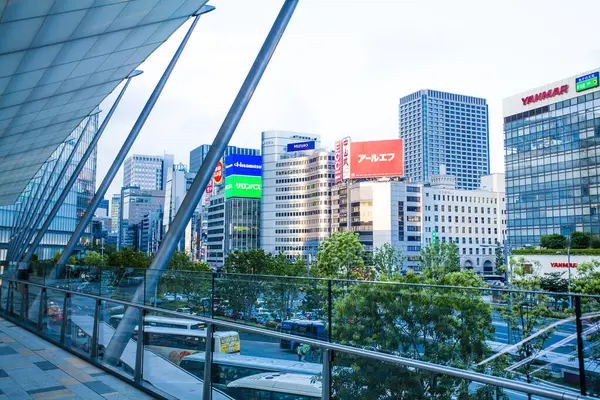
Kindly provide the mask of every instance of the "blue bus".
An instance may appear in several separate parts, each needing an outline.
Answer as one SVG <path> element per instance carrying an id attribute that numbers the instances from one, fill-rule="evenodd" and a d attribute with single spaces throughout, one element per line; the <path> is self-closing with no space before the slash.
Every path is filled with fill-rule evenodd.
<path id="1" fill-rule="evenodd" d="M 280 328 L 280 332 L 320 340 L 327 340 L 328 337 L 324 322 L 317 320 L 314 321 L 310 320 L 291 319 L 282 322 Z M 300 343 L 293 341 L 282 340 L 280 342 L 280 348 L 296 351 L 298 346 Z"/>

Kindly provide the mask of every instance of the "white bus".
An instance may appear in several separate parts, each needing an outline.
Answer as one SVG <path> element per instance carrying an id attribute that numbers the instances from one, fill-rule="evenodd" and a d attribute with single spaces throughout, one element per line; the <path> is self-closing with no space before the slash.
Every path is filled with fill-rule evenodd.
<path id="1" fill-rule="evenodd" d="M 226 386 L 230 383 L 236 380 L 253 375 L 269 372 L 291 373 L 315 376 L 322 373 L 322 365 L 314 363 L 250 356 L 235 354 L 213 353 L 213 361 L 212 382 L 218 388 L 226 391 Z M 200 378 L 203 378 L 204 370 L 205 352 L 201 352 L 184 357 L 180 363 L 180 367 Z"/>
<path id="2" fill-rule="evenodd" d="M 178 365 L 183 357 L 202 351 L 206 350 L 206 329 L 201 329 L 187 330 L 176 328 L 152 327 L 148 326 L 144 328 L 144 334 L 145 338 L 144 343 L 145 347 L 168 359 Z M 240 343 L 238 331 L 218 331 L 213 334 L 215 346 L 214 353 L 240 353 Z M 137 337 L 137 325 L 132 336 L 135 341 Z"/>
<path id="3" fill-rule="evenodd" d="M 176 318 L 157 316 L 145 316 L 144 320 L 145 326 L 154 327 L 174 328 L 192 330 L 202 329 L 206 327 L 203 322 L 195 320 L 183 318 Z M 123 314 L 110 316 L 109 323 L 115 330 L 123 317 Z"/>
<path id="4" fill-rule="evenodd" d="M 322 395 L 322 383 L 314 376 L 300 374 L 278 373 L 264 373 L 239 379 L 227 385 L 228 394 L 236 399 L 253 400 L 309 400 L 320 399 Z"/>

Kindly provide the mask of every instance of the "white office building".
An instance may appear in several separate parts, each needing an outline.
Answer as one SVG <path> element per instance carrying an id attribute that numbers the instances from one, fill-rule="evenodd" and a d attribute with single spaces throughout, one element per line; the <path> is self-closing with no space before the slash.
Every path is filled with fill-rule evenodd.
<path id="1" fill-rule="evenodd" d="M 502 243 L 506 233 L 506 210 L 503 173 L 482 176 L 479 190 L 456 189 L 456 178 L 448 175 L 431 176 L 431 184 L 425 185 L 385 179 L 357 182 L 342 181 L 332 189 L 332 231 L 356 231 L 368 251 L 387 243 L 401 250 L 406 259 L 403 267 L 419 270 L 419 254 L 422 247 L 431 244 L 433 240 L 455 243 L 459 249 L 461 267 L 485 275 L 493 275 L 495 266 L 495 250 L 498 243 Z"/>
<path id="2" fill-rule="evenodd" d="M 282 252 L 291 258 L 304 255 L 310 262 L 316 254 L 319 243 L 331 235 L 331 189 L 334 179 L 334 159 L 333 152 L 321 149 L 319 135 L 281 131 L 268 131 L 262 133 L 262 147 L 261 152 L 263 157 L 262 180 L 261 226 L 260 244 L 264 250 L 275 254 Z"/>
<path id="3" fill-rule="evenodd" d="M 185 165 L 180 163 L 172 166 L 167 175 L 167 179 L 165 187 L 165 197 L 162 223 L 163 227 L 162 232 L 166 234 L 193 181 L 196 174 L 188 173 Z M 185 252 L 190 255 L 192 251 L 192 221 L 189 220 L 183 235 L 178 242 L 177 250 Z"/>
<path id="4" fill-rule="evenodd" d="M 132 186 L 136 186 L 143 190 L 164 190 L 168 177 L 168 172 L 171 170 L 174 163 L 174 155 L 164 154 L 163 156 L 151 155 L 136 155 L 129 156 L 124 162 L 123 181 L 123 187 Z"/>

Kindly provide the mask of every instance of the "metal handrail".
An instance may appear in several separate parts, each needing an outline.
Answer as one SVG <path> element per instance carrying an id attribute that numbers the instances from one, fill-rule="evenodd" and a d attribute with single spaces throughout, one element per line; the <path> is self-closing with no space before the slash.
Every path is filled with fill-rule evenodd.
<path id="1" fill-rule="evenodd" d="M 207 325 L 207 329 L 216 326 L 253 333 L 283 340 L 299 342 L 323 349 L 328 354 L 333 351 L 411 368 L 420 369 L 438 374 L 445 375 L 489 385 L 557 400 L 593 400 L 593 398 L 570 391 L 562 391 L 552 390 L 527 383 L 514 381 L 504 378 L 432 363 L 379 352 L 352 347 L 274 331 L 257 328 L 241 324 L 216 319 L 209 317 L 192 315 L 117 299 L 108 298 L 96 295 L 9 278 L 4 280 L 17 284 L 21 284 L 65 293 L 65 297 L 80 296 L 136 308 L 146 312 L 154 312 L 205 322 Z M 331 382 L 331 376 L 323 376 L 324 381 Z"/>

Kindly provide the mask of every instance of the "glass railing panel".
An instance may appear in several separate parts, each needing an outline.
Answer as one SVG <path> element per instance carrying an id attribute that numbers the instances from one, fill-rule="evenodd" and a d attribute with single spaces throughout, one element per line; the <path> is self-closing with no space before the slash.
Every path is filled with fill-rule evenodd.
<path id="1" fill-rule="evenodd" d="M 580 323 L 581 321 L 582 340 L 581 355 L 583 362 L 585 371 L 584 375 L 587 394 L 596 397 L 600 397 L 600 348 L 599 344 L 600 338 L 600 297 L 594 297 L 588 296 L 579 298 L 581 314 Z M 579 374 L 570 373 L 568 380 L 580 382 Z M 578 363 L 580 358 L 576 358 L 573 362 Z"/>
<path id="2" fill-rule="evenodd" d="M 77 353 L 82 357 L 87 359 L 91 359 L 93 345 L 92 341 L 95 316 L 95 300 L 87 297 L 74 294 L 70 297 L 68 317 L 68 327 L 65 338 L 65 345 Z"/>
<path id="3" fill-rule="evenodd" d="M 145 284 L 145 270 L 141 269 L 121 267 L 102 267 L 101 295 L 108 298 L 132 302 L 138 288 L 143 289 Z"/>
<path id="4" fill-rule="evenodd" d="M 41 298 L 43 315 L 42 322 L 42 335 L 51 339 L 57 342 L 60 340 L 60 333 L 63 320 L 64 300 L 64 292 L 56 290 L 47 289 L 46 296 Z"/>
<path id="5" fill-rule="evenodd" d="M 279 340 L 262 334 L 222 328 L 217 328 L 214 334 L 215 347 L 212 356 L 211 380 L 213 392 L 226 395 L 233 399 L 270 398 L 297 399 L 300 394 L 306 395 L 310 398 L 320 398 L 322 369 L 322 353 L 317 349 L 302 343 L 294 343 L 294 349 L 289 349 L 287 344 Z M 194 374 L 200 379 L 204 378 L 206 353 L 201 352 L 184 357 L 179 365 Z"/>
<path id="6" fill-rule="evenodd" d="M 164 308 L 168 310 L 180 312 L 185 314 L 210 316 L 211 312 L 212 294 L 212 275 L 209 273 L 201 273 L 186 271 L 174 271 L 168 270 L 163 272 L 150 270 L 146 272 L 148 284 L 146 294 L 146 304 L 160 308 Z"/>
<path id="7" fill-rule="evenodd" d="M 124 318 L 127 308 L 120 304 L 103 300 L 100 305 L 100 317 L 98 323 L 98 356 L 97 361 L 128 379 L 133 380 L 136 365 L 137 343 L 137 313 L 134 313 L 134 317 L 128 325 L 122 326 L 122 336 L 114 336 L 118 331 L 119 326 L 123 324 Z M 90 336 L 93 332 L 93 326 L 88 318 L 85 318 L 85 328 L 83 324 L 79 327 L 84 329 Z M 111 358 L 110 354 L 116 354 L 116 349 L 122 349 L 121 356 L 117 359 Z"/>

